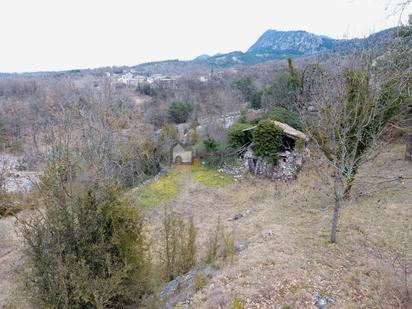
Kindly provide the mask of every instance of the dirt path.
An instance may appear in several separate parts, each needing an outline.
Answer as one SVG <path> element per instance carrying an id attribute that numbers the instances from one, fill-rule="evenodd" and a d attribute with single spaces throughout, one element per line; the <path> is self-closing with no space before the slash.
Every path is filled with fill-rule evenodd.
<path id="1" fill-rule="evenodd" d="M 7 217 L 0 220 L 0 308 L 2 308 L 15 289 L 15 272 L 21 263 L 22 251 L 21 252 L 22 244 L 18 237 L 17 232 L 16 219 L 13 217 Z"/>

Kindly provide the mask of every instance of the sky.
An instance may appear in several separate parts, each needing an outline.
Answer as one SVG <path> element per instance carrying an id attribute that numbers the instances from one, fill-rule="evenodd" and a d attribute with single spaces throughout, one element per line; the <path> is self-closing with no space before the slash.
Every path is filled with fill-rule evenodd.
<path id="1" fill-rule="evenodd" d="M 200 55 L 222 53 L 237 50 L 246 51 L 258 38 L 267 29 L 285 30 L 303 30 L 336 38 L 364 37 L 370 34 L 399 24 L 399 14 L 394 13 L 395 4 L 401 0 L 211 0 L 204 1 L 195 0 L 0 0 L 0 72 L 22 72 L 92 68 L 105 66 L 134 65 L 145 62 L 172 59 L 188 60 Z M 410 9 L 403 13 L 403 21 L 406 22 Z"/>

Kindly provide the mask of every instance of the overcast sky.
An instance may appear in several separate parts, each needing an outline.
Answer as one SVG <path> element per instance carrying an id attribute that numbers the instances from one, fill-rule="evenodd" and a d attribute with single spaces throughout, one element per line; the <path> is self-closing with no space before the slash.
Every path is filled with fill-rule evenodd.
<path id="1" fill-rule="evenodd" d="M 373 32 L 397 25 L 399 16 L 391 13 L 396 0 L 211 0 L 204 1 L 190 0 L 0 0 L 0 72 L 16 72 L 46 70 L 59 70 L 119 65 L 135 65 L 143 62 L 170 59 L 191 59 L 201 54 L 212 54 L 237 50 L 246 51 L 266 29 L 287 30 L 303 30 L 336 38 L 365 36 Z M 405 20 L 409 12 L 404 12 Z"/>

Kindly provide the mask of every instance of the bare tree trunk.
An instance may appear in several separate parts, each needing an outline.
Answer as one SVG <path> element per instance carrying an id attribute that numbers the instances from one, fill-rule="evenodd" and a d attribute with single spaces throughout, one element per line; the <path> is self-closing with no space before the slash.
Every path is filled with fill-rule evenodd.
<path id="1" fill-rule="evenodd" d="M 405 160 L 410 161 L 412 161 L 412 114 L 411 116 L 407 121 L 407 131 L 405 140 L 406 148 L 405 156 Z"/>
<path id="2" fill-rule="evenodd" d="M 345 199 L 349 199 L 354 180 L 355 180 L 355 178 L 353 175 L 352 178 L 351 176 L 347 182 L 344 192 L 343 197 Z"/>
<path id="3" fill-rule="evenodd" d="M 341 202 L 341 194 L 339 190 L 338 175 L 335 170 L 333 177 L 333 181 L 334 185 L 333 184 L 334 194 L 335 203 L 334 207 L 332 221 L 331 235 L 330 242 L 332 243 L 336 243 L 336 239 L 337 227 L 339 217 Z"/>

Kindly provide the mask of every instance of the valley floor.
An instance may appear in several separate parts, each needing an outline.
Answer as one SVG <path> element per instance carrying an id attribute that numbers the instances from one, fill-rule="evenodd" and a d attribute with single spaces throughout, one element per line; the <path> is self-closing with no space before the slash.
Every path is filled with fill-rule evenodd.
<path id="1" fill-rule="evenodd" d="M 331 187 L 324 164 L 314 155 L 305 165 L 297 180 L 290 182 L 273 182 L 251 176 L 243 177 L 240 181 L 216 185 L 207 185 L 197 181 L 191 169 L 176 170 L 181 176 L 176 197 L 159 205 L 146 208 L 145 214 L 152 237 L 157 238 L 166 207 L 183 215 L 192 216 L 198 229 L 199 257 L 205 256 L 207 238 L 215 229 L 219 218 L 227 231 L 231 233 L 240 249 L 233 259 L 215 266 L 203 286 L 189 295 L 192 308 L 314 308 L 314 293 L 334 301 L 328 308 L 408 308 L 408 304 L 400 305 L 406 296 L 401 261 L 410 262 L 412 258 L 412 163 L 403 161 L 404 145 L 391 145 L 360 171 L 359 181 L 354 185 L 353 192 L 356 197 L 345 203 L 340 220 L 337 244 L 333 245 L 328 242 L 333 202 Z M 21 255 L 13 224 L 13 218 L 0 219 L 0 308 L 12 291 L 13 271 L 19 263 Z"/>

